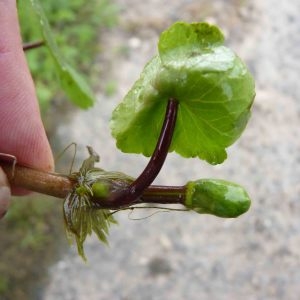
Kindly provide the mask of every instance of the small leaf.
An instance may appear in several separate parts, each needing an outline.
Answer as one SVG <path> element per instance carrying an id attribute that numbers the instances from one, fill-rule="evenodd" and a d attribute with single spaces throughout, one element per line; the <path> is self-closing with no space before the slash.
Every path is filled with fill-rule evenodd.
<path id="1" fill-rule="evenodd" d="M 40 20 L 41 30 L 45 41 L 50 53 L 53 58 L 57 71 L 58 77 L 60 81 L 61 86 L 64 91 L 72 101 L 76 105 L 84 109 L 86 109 L 93 105 L 95 101 L 93 94 L 89 87 L 81 75 L 74 70 L 66 61 L 60 51 L 52 35 L 50 27 L 39 0 L 31 0 L 32 6 L 38 16 Z"/>
<path id="2" fill-rule="evenodd" d="M 240 215 L 246 212 L 249 208 L 251 204 L 250 198 L 244 188 L 237 184 L 222 180 L 212 179 L 202 179 L 197 181 L 188 182 L 186 186 L 186 199 L 185 206 L 201 214 L 211 214 L 219 217 L 230 218 L 238 217 Z"/>
<path id="3" fill-rule="evenodd" d="M 223 45 L 223 36 L 217 27 L 202 23 L 187 24 L 180 21 L 161 34 L 158 47 L 159 53 L 145 67 L 140 77 L 113 113 L 111 121 L 112 135 L 117 139 L 117 145 L 123 152 L 136 153 L 141 153 L 148 156 L 152 154 L 160 132 L 168 99 L 172 97 L 179 101 L 179 105 L 176 126 L 171 146 L 169 152 L 174 151 L 185 157 L 198 157 L 212 164 L 222 163 L 227 157 L 226 148 L 235 142 L 243 131 L 250 116 L 250 110 L 255 94 L 253 78 L 242 61 L 229 49 Z"/>

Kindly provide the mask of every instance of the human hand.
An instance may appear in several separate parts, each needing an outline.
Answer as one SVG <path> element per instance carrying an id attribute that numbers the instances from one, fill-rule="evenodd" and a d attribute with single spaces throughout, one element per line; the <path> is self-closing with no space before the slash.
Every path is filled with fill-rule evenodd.
<path id="1" fill-rule="evenodd" d="M 15 156 L 18 163 L 45 171 L 52 171 L 54 163 L 51 150 L 41 119 L 34 86 L 26 61 L 22 47 L 22 42 L 20 36 L 16 4 L 16 0 L 0 0 L 0 105 L 0 153 L 6 153 Z M 0 219 L 4 216 L 8 208 L 11 193 L 18 195 L 26 193 L 26 191 L 15 188 L 10 189 L 5 173 L 4 173 L 0 166 Z"/>

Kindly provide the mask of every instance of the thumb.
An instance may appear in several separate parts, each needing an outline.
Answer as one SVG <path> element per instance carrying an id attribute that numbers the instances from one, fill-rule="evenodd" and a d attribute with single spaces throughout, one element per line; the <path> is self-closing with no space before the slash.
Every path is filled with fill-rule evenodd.
<path id="1" fill-rule="evenodd" d="M 23 51 L 19 28 L 16 4 L 16 0 L 0 0 L 0 99 L 0 152 L 14 155 L 17 159 L 18 163 L 33 167 L 42 170 L 48 171 L 53 169 L 53 159 L 52 154 L 41 119 L 34 86 L 26 61 Z"/>

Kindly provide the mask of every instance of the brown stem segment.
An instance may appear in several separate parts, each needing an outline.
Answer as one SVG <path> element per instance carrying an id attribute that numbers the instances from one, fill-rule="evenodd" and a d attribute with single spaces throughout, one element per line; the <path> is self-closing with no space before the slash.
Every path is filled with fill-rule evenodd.
<path id="1" fill-rule="evenodd" d="M 37 48 L 42 46 L 46 43 L 42 40 L 40 41 L 31 42 L 25 43 L 23 45 L 23 51 L 25 51 Z"/>
<path id="2" fill-rule="evenodd" d="M 76 182 L 72 180 L 68 177 L 57 173 L 49 173 L 37 170 L 27 167 L 19 165 L 13 167 L 12 163 L 4 161 L 0 161 L 0 165 L 6 174 L 11 185 L 13 185 L 33 191 L 64 199 L 73 189 Z M 153 186 L 149 186 L 143 193 L 139 200 L 129 205 L 132 205 L 138 203 L 149 203 L 172 204 L 184 204 L 185 200 L 185 186 L 161 186 L 155 185 Z M 109 209 L 114 209 L 121 208 L 121 206 L 118 207 L 118 203 L 111 203 L 111 201 L 107 202 L 107 199 L 101 199 L 102 206 Z"/>
<path id="3" fill-rule="evenodd" d="M 14 168 L 12 165 L 12 163 L 0 161 L 0 165 L 6 174 L 8 178 L 10 185 L 23 188 L 32 191 L 38 192 L 44 194 L 50 195 L 56 197 L 62 198 L 66 197 L 71 190 L 75 182 L 72 181 L 66 176 L 54 173 L 49 173 L 37 170 L 23 166 L 17 164 Z"/>
<path id="4" fill-rule="evenodd" d="M 170 98 L 167 106 L 164 120 L 160 134 L 159 138 L 154 151 L 149 162 L 142 173 L 139 176 L 129 187 L 124 190 L 114 193 L 109 197 L 108 202 L 111 202 L 111 205 L 115 204 L 119 207 L 126 206 L 134 204 L 143 193 L 144 190 L 151 185 L 151 184 L 157 176 L 163 165 L 165 161 L 172 139 L 177 117 L 178 103 L 176 99 Z"/>

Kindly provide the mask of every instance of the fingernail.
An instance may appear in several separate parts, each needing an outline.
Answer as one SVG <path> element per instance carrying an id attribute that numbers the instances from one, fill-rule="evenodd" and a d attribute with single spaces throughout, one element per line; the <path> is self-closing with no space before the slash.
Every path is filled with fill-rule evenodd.
<path id="1" fill-rule="evenodd" d="M 11 193 L 9 187 L 5 186 L 1 186 L 3 187 L 0 187 L 0 219 L 4 217 L 8 209 L 10 203 Z"/>
<path id="2" fill-rule="evenodd" d="M 8 209 L 10 202 L 11 196 L 11 192 L 5 174 L 1 168 L 0 169 L 0 219 L 4 217 Z"/>
<path id="3" fill-rule="evenodd" d="M 4 217 L 7 213 L 7 211 L 5 211 L 1 213 L 0 218 L 0 219 L 4 218 Z"/>

